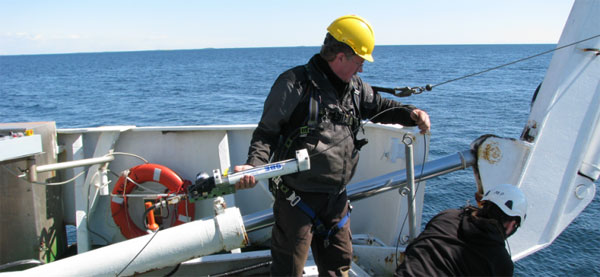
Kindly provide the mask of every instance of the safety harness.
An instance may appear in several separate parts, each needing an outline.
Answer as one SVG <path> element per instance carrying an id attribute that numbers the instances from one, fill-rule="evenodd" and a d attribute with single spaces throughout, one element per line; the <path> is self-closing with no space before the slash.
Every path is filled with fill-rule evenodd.
<path id="1" fill-rule="evenodd" d="M 357 140 L 356 137 L 360 126 L 359 91 L 355 88 L 352 89 L 351 95 L 354 108 L 352 111 L 345 111 L 339 106 L 335 109 L 319 106 L 319 96 L 316 88 L 317 86 L 312 76 L 309 67 L 305 64 L 305 69 L 309 82 L 306 87 L 305 95 L 309 96 L 308 105 L 308 115 L 303 125 L 295 129 L 291 132 L 281 141 L 274 157 L 277 160 L 285 159 L 294 142 L 299 138 L 305 138 L 312 132 L 318 128 L 319 120 L 328 120 L 336 124 L 348 126 L 352 133 L 355 146 L 358 150 L 367 143 L 366 139 Z M 324 246 L 328 248 L 330 237 L 339 231 L 346 223 L 350 217 L 352 206 L 348 203 L 349 208 L 347 214 L 336 224 L 328 228 L 324 225 L 310 206 L 306 204 L 294 190 L 283 184 L 282 177 L 274 177 L 269 182 L 269 189 L 274 196 L 279 190 L 289 202 L 292 207 L 297 207 L 305 213 L 312 221 L 314 233 L 324 238 Z"/>
<path id="2" fill-rule="evenodd" d="M 351 129 L 356 149 L 360 150 L 364 145 L 369 142 L 365 139 L 357 139 L 357 134 L 360 128 L 364 132 L 360 123 L 359 90 L 353 86 L 351 96 L 354 107 L 353 111 L 346 111 L 339 107 L 332 109 L 328 107 L 320 108 L 319 103 L 319 97 L 315 89 L 311 89 L 316 86 L 315 82 L 312 77 L 308 65 L 305 65 L 305 69 L 309 82 L 307 85 L 305 94 L 309 96 L 308 107 L 309 113 L 303 125 L 294 130 L 283 140 L 279 150 L 279 154 L 275 157 L 277 160 L 285 158 L 296 139 L 306 137 L 313 131 L 317 129 L 319 122 L 319 118 L 330 121 L 337 124 L 347 126 Z M 354 111 L 356 109 L 356 115 Z"/>
<path id="3" fill-rule="evenodd" d="M 300 196 L 296 194 L 294 190 L 284 185 L 279 177 L 279 181 L 272 181 L 276 185 L 269 188 L 275 190 L 271 192 L 281 191 L 284 195 L 285 199 L 289 201 L 292 207 L 297 207 L 303 211 L 311 220 L 313 224 L 313 229 L 316 234 L 324 238 L 324 247 L 328 247 L 330 243 L 329 241 L 330 237 L 339 231 L 346 223 L 350 217 L 352 207 L 348 200 L 348 211 L 344 217 L 336 224 L 332 226 L 328 229 L 316 215 L 312 208 L 303 201 Z"/>

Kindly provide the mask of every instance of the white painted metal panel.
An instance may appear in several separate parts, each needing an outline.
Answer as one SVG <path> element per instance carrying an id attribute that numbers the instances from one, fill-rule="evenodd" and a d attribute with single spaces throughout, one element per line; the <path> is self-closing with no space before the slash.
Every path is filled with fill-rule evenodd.
<path id="1" fill-rule="evenodd" d="M 31 156 L 42 152 L 42 141 L 40 135 L 32 135 L 30 136 L 26 136 L 13 138 L 9 138 L 0 140 L 0 162 L 10 160 Z"/>
<path id="2" fill-rule="evenodd" d="M 600 116 L 600 59 L 595 52 L 582 51 L 586 48 L 600 48 L 600 37 L 555 52 L 548 71 L 532 109 L 528 122 L 536 124 L 538 129 L 533 148 L 522 175 L 519 185 L 528 198 L 530 203 L 527 220 L 522 227 L 513 237 L 509 238 L 513 259 L 517 260 L 550 244 L 584 208 L 588 205 L 595 195 L 595 186 L 591 180 L 577 175 L 582 163 L 592 143 L 600 138 L 594 136 L 594 128 L 598 125 Z M 598 35 L 600 24 L 600 1 L 576 1 L 571 12 L 559 43 L 558 47 Z"/>

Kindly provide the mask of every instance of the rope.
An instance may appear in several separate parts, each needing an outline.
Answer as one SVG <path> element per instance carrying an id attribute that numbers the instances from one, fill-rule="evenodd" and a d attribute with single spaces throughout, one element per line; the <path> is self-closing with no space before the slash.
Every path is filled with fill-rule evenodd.
<path id="1" fill-rule="evenodd" d="M 52 182 L 48 183 L 36 182 L 30 182 L 33 184 L 41 185 L 52 186 L 63 185 L 71 182 L 75 180 L 81 176 L 86 172 L 84 171 L 82 171 L 75 176 L 68 180 L 61 182 Z"/>
<path id="2" fill-rule="evenodd" d="M 413 94 L 419 94 L 425 91 L 431 91 L 435 87 L 443 85 L 452 82 L 460 80 L 478 75 L 514 64 L 518 63 L 543 55 L 565 48 L 572 46 L 579 43 L 594 39 L 600 37 L 600 34 L 584 39 L 562 46 L 527 57 L 494 67 L 486 69 L 481 71 L 445 81 L 434 85 L 429 84 L 423 87 L 411 87 L 393 88 L 371 87 L 376 91 L 389 93 L 399 97 L 404 97 L 409 96 Z M 597 56 L 600 55 L 599 49 L 586 48 L 581 50 L 588 52 L 588 51 L 595 52 Z"/>
<path id="3" fill-rule="evenodd" d="M 48 183 L 42 182 L 31 182 L 29 183 L 40 185 L 52 186 L 63 185 L 73 181 L 81 176 L 86 172 L 82 171 L 75 176 L 68 180 L 60 182 L 52 182 Z M 27 175 L 26 174 L 27 170 L 23 170 L 19 169 L 23 173 L 17 173 L 13 170 L 4 165 L 2 165 L 3 168 L 7 170 L 10 174 L 20 179 L 24 179 Z"/>
<path id="4" fill-rule="evenodd" d="M 159 229 L 154 232 L 154 233 L 149 239 L 146 243 L 137 253 L 129 262 L 116 276 L 121 276 L 121 275 L 134 261 L 143 251 L 159 232 Z"/>
<path id="5" fill-rule="evenodd" d="M 431 88 L 432 88 L 445 84 L 459 80 L 467 78 L 481 74 L 494 70 L 514 64 L 537 57 L 543 55 L 574 45 L 582 42 L 590 40 L 595 38 L 600 37 L 600 35 L 596 35 L 591 37 L 575 42 L 543 52 L 527 57 L 514 61 L 501 65 L 468 75 L 442 82 L 438 84 L 432 85 Z"/>
<path id="6" fill-rule="evenodd" d="M 147 160 L 140 156 L 132 153 L 120 152 L 112 152 L 111 155 L 122 155 L 135 157 L 143 161 L 144 161 L 145 164 L 149 163 L 148 160 Z"/>

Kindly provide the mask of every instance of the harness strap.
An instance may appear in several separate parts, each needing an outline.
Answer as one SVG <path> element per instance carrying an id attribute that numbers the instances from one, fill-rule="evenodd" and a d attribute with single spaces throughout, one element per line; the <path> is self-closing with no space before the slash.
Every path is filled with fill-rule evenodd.
<path id="1" fill-rule="evenodd" d="M 309 133 L 318 128 L 319 120 L 322 117 L 338 124 L 349 126 L 353 135 L 358 151 L 366 142 L 366 140 L 357 140 L 356 135 L 358 129 L 362 127 L 360 123 L 361 119 L 360 105 L 360 91 L 357 89 L 354 81 L 350 84 L 352 87 L 350 94 L 355 112 L 342 110 L 341 105 L 338 110 L 325 107 L 320 107 L 320 101 L 319 88 L 312 75 L 309 66 L 305 65 L 305 70 L 308 81 L 306 85 L 306 91 L 303 93 L 308 96 L 308 116 L 304 121 L 304 125 L 298 127 L 283 138 L 282 145 L 284 149 L 280 154 L 285 157 L 295 141 L 298 137 L 305 138 Z"/>
<path id="2" fill-rule="evenodd" d="M 305 68 L 306 76 L 309 81 L 306 88 L 310 92 L 309 97 L 309 115 L 306 121 L 306 126 L 302 126 L 300 132 L 300 137 L 306 137 L 307 134 L 318 126 L 319 112 L 319 102 L 316 95 L 315 91 L 318 90 L 318 87 L 313 79 L 313 76 L 311 75 L 311 71 L 306 63 Z M 316 89 L 311 90 L 313 85 Z"/>
<path id="3" fill-rule="evenodd" d="M 344 217 L 335 225 L 328 229 L 326 229 L 325 225 L 321 221 L 316 215 L 312 208 L 303 201 L 300 196 L 296 194 L 294 190 L 291 189 L 283 184 L 275 184 L 275 188 L 283 193 L 285 197 L 290 203 L 291 207 L 297 207 L 305 213 L 313 222 L 316 234 L 324 237 L 324 246 L 328 248 L 329 242 L 329 238 L 340 230 L 346 223 L 349 220 L 352 207 L 350 204 L 348 211 Z"/>
<path id="4" fill-rule="evenodd" d="M 300 137 L 305 137 L 311 129 L 313 129 L 318 125 L 319 107 L 319 101 L 316 99 L 315 90 L 311 90 L 310 94 L 309 107 L 309 117 L 307 122 L 307 126 L 305 126 L 301 127 Z M 307 89 L 310 88 L 310 84 L 307 88 Z"/>
<path id="5" fill-rule="evenodd" d="M 299 137 L 305 137 L 313 130 L 318 126 L 319 112 L 319 102 L 316 98 L 315 90 L 311 88 L 311 84 L 308 84 L 306 88 L 306 94 L 308 94 L 309 102 L 309 114 L 305 121 L 305 125 L 301 126 L 297 128 L 288 135 L 283 142 L 283 147 L 286 149 L 283 151 L 283 156 L 285 156 L 291 147 L 294 141 Z"/>
<path id="6" fill-rule="evenodd" d="M 359 107 L 360 101 L 360 97 L 359 95 L 360 93 L 354 84 L 353 83 L 352 101 L 358 116 L 357 120 L 356 125 L 352 125 L 352 130 L 354 137 L 354 141 L 356 149 L 360 151 L 362 147 L 368 143 L 368 140 L 365 138 L 361 139 L 357 139 L 357 135 L 359 131 L 359 129 L 362 130 L 363 136 L 365 132 L 364 128 L 360 121 L 361 121 L 362 117 L 360 106 Z"/>

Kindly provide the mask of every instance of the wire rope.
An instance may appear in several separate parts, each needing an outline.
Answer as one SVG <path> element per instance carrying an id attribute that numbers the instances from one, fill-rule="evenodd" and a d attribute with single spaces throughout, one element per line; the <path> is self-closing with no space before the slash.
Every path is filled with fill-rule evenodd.
<path id="1" fill-rule="evenodd" d="M 588 38 L 571 43 L 549 50 L 530 56 L 523 58 L 507 63 L 477 72 L 453 79 L 442 82 L 431 86 L 432 88 L 452 82 L 471 77 L 495 70 L 514 64 L 521 62 L 543 55 L 565 48 L 578 44 L 582 42 L 590 40 L 595 38 L 600 37 L 600 34 Z"/>

